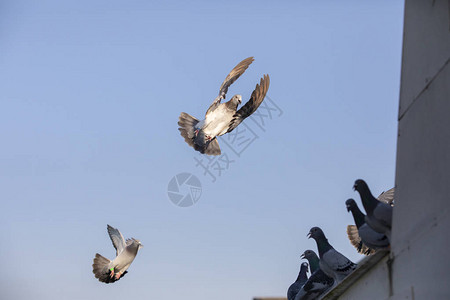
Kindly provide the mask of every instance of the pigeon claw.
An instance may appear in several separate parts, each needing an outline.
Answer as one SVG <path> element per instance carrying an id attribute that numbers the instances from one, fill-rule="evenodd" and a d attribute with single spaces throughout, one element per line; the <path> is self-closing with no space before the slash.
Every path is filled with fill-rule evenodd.
<path id="1" fill-rule="evenodd" d="M 114 269 L 112 269 L 114 268 L 110 269 L 110 278 L 113 278 L 114 276 Z"/>
<path id="2" fill-rule="evenodd" d="M 118 280 L 119 280 L 122 274 L 120 273 L 122 272 L 119 272 L 115 274 L 115 279 Z"/>

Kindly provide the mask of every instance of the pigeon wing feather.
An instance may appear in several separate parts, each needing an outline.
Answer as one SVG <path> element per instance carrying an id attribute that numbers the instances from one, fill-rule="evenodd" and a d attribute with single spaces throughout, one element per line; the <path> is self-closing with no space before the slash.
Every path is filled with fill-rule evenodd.
<path id="1" fill-rule="evenodd" d="M 116 256 L 120 254 L 126 246 L 126 243 L 124 238 L 118 229 L 111 227 L 113 226 L 107 225 L 107 227 L 108 233 L 112 242 L 112 243 L 116 250 Z"/>
<path id="2" fill-rule="evenodd" d="M 264 75 L 264 77 L 260 80 L 260 84 L 257 84 L 254 91 L 252 93 L 251 97 L 247 103 L 238 110 L 234 115 L 231 121 L 227 132 L 231 132 L 233 130 L 246 118 L 255 112 L 260 105 L 264 99 L 268 90 L 270 82 L 270 79 L 268 75 Z"/>
<path id="3" fill-rule="evenodd" d="M 356 264 L 355 264 L 346 257 L 339 252 L 334 249 L 331 249 L 324 254 L 321 263 L 324 262 L 326 263 L 328 267 L 332 269 L 335 274 L 339 274 L 339 276 L 346 275 L 350 273 L 356 268 Z"/>
<path id="4" fill-rule="evenodd" d="M 206 115 L 215 110 L 219 105 L 222 99 L 225 99 L 225 97 L 229 87 L 244 73 L 249 66 L 254 60 L 253 56 L 245 59 L 235 66 L 227 76 L 221 86 L 219 92 L 219 94 L 208 109 L 206 113 Z"/>
<path id="5" fill-rule="evenodd" d="M 392 205 L 393 207 L 394 199 L 395 188 L 392 188 L 387 191 L 382 192 L 378 197 L 377 199 L 381 202 L 382 202 Z"/>

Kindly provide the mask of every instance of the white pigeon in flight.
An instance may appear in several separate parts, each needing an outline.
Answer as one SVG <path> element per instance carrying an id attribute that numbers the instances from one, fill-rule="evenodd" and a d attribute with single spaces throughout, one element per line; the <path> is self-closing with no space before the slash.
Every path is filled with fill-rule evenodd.
<path id="1" fill-rule="evenodd" d="M 264 75 L 260 82 L 256 87 L 247 103 L 238 110 L 237 109 L 238 105 L 242 102 L 242 95 L 234 95 L 228 102 L 222 103 L 231 84 L 239 78 L 253 61 L 253 56 L 245 59 L 235 66 L 225 79 L 220 88 L 219 94 L 208 109 L 205 115 L 205 119 L 201 121 L 186 113 L 182 112 L 179 118 L 178 125 L 180 126 L 179 131 L 189 145 L 203 154 L 212 155 L 220 155 L 221 151 L 216 137 L 223 135 L 233 130 L 246 118 L 256 111 L 264 99 L 269 87 L 270 80 L 268 75 Z"/>
<path id="2" fill-rule="evenodd" d="M 139 249 L 143 246 L 139 240 L 133 238 L 125 240 L 119 230 L 108 225 L 107 224 L 107 229 L 112 242 L 116 250 L 116 257 L 114 260 L 110 260 L 96 253 L 93 264 L 93 272 L 99 281 L 107 283 L 112 283 L 117 281 L 127 273 L 127 270 L 135 258 Z"/>

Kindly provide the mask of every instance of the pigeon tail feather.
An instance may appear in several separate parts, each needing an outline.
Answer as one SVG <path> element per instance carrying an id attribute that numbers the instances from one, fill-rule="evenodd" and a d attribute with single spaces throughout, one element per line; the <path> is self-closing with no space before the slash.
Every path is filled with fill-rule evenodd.
<path id="1" fill-rule="evenodd" d="M 185 140 L 185 142 L 198 151 L 203 154 L 212 155 L 220 155 L 221 151 L 217 139 L 214 139 L 208 142 L 202 129 L 195 126 L 199 123 L 199 120 L 192 116 L 186 113 L 182 112 L 179 118 L 178 125 L 180 126 L 179 130 L 181 135 Z M 196 133 L 197 129 L 199 131 Z"/>
<path id="2" fill-rule="evenodd" d="M 363 243 L 359 234 L 357 226 L 353 225 L 348 225 L 347 228 L 347 234 L 349 239 L 351 243 L 356 249 L 358 253 L 368 256 L 376 252 L 376 250 L 372 249 Z"/>
<path id="3" fill-rule="evenodd" d="M 216 137 L 214 139 L 210 141 L 207 145 L 205 150 L 204 153 L 208 155 L 219 155 L 221 154 L 221 150 L 219 144 Z"/>
<path id="4" fill-rule="evenodd" d="M 181 134 L 185 139 L 186 143 L 187 143 L 192 147 L 194 147 L 195 129 L 196 131 L 195 125 L 199 123 L 199 120 L 192 116 L 186 113 L 182 112 L 180 115 L 178 123 L 179 127 L 180 126 L 179 130 Z"/>
<path id="5" fill-rule="evenodd" d="M 111 261 L 108 259 L 97 253 L 96 252 L 95 259 L 94 257 L 92 268 L 93 266 L 93 273 L 95 274 L 95 278 L 96 278 L 100 281 L 108 284 L 116 281 L 123 277 L 127 272 L 127 271 L 124 272 L 119 279 L 116 279 L 114 275 L 111 279 L 110 272 L 109 268 Z"/>

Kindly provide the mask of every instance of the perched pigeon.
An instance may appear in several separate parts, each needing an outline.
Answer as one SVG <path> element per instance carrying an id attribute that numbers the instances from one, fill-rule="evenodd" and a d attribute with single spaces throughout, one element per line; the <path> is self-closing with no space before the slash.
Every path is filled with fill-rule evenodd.
<path id="1" fill-rule="evenodd" d="M 347 233 L 351 243 L 356 248 L 358 252 L 362 254 L 369 255 L 373 254 L 376 250 L 383 249 L 389 247 L 389 241 L 386 235 L 377 232 L 372 229 L 365 221 L 365 215 L 361 211 L 357 205 L 354 199 L 348 199 L 346 202 L 347 211 L 351 211 L 356 225 L 347 225 Z"/>
<path id="2" fill-rule="evenodd" d="M 179 130 L 182 136 L 189 145 L 203 154 L 212 155 L 220 155 L 221 151 L 216 137 L 223 135 L 233 130 L 246 118 L 256 111 L 264 99 L 268 90 L 270 81 L 269 76 L 265 75 L 256 86 L 248 102 L 238 110 L 236 109 L 242 100 L 242 95 L 234 95 L 226 104 L 220 101 L 225 99 L 229 86 L 239 78 L 253 61 L 253 56 L 245 59 L 235 66 L 225 79 L 220 88 L 219 94 L 208 109 L 205 115 L 205 119 L 201 121 L 186 113 L 182 112 L 179 118 L 178 125 L 180 126 Z"/>
<path id="3" fill-rule="evenodd" d="M 289 288 L 287 294 L 287 296 L 288 300 L 294 300 L 294 299 L 298 292 L 302 287 L 304 285 L 308 278 L 307 277 L 308 263 L 304 262 L 301 265 L 300 271 L 296 280 Z"/>
<path id="4" fill-rule="evenodd" d="M 310 267 L 310 269 L 311 275 L 320 269 L 319 261 L 319 258 L 316 253 L 312 250 L 306 250 L 301 256 L 300 258 L 303 259 L 307 259 Z"/>
<path id="5" fill-rule="evenodd" d="M 367 184 L 364 180 L 359 179 L 355 181 L 354 190 L 358 191 L 360 195 L 362 203 L 366 211 L 365 222 L 374 230 L 379 233 L 386 235 L 390 242 L 391 236 L 392 216 L 393 208 L 388 200 L 385 200 L 390 197 L 386 195 L 380 195 L 381 201 L 380 201 L 373 196 Z M 393 195 L 393 189 L 385 193 L 387 194 L 391 191 Z"/>
<path id="6" fill-rule="evenodd" d="M 311 274 L 312 274 L 297 294 L 294 300 L 310 300 L 317 299 L 321 295 L 326 293 L 333 285 L 334 279 L 326 275 L 320 268 L 319 263 L 320 265 L 319 259 L 317 255 L 313 250 L 307 250 L 302 254 L 302 258 L 306 258 L 310 265 Z"/>
<path id="7" fill-rule="evenodd" d="M 370 248 L 362 242 L 358 229 L 356 225 L 348 225 L 347 228 L 347 235 L 349 239 L 351 244 L 355 247 L 358 253 L 368 256 L 374 254 L 376 251 L 374 249 Z"/>
<path id="8" fill-rule="evenodd" d="M 357 265 L 352 262 L 347 258 L 339 252 L 337 251 L 330 245 L 323 232 L 319 227 L 312 227 L 308 234 L 308 238 L 312 238 L 316 241 L 320 258 L 320 269 L 326 274 L 331 277 L 335 279 L 335 284 L 340 282 L 355 269 Z"/>
<path id="9" fill-rule="evenodd" d="M 116 250 L 116 258 L 112 261 L 104 257 L 97 253 L 94 259 L 93 268 L 93 272 L 100 282 L 110 283 L 117 281 L 127 273 L 127 270 L 136 256 L 139 249 L 144 246 L 138 240 L 133 238 L 125 240 L 119 230 L 107 225 L 107 229 L 112 242 Z"/>

